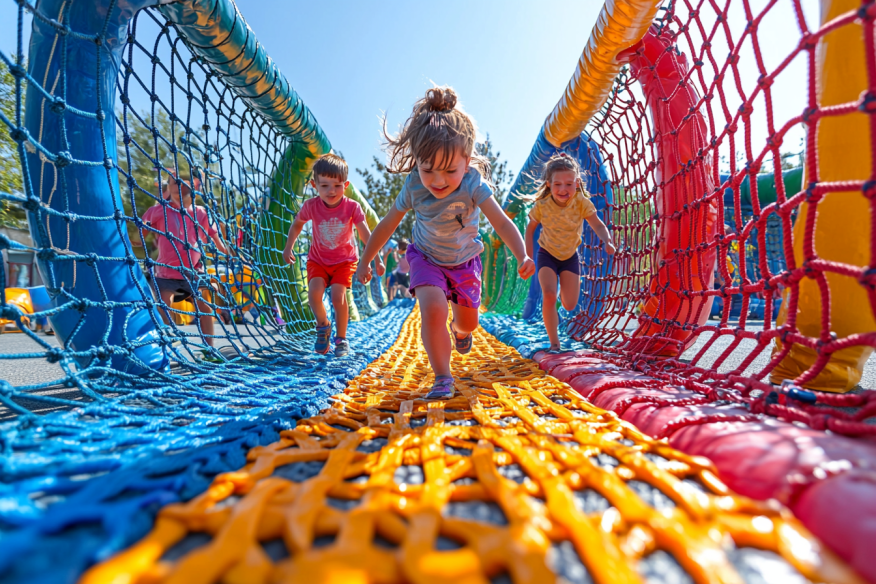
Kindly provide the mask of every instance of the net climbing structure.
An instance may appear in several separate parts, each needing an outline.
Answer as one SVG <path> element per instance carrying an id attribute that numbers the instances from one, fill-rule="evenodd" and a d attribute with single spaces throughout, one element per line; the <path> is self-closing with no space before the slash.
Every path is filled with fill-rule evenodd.
<path id="1" fill-rule="evenodd" d="M 873 197 L 874 5 L 848 0 L 753 2 L 615 1 L 604 6 L 574 75 L 541 131 L 504 207 L 522 231 L 543 164 L 554 152 L 567 152 L 581 163 L 588 192 L 620 247 L 609 257 L 586 225 L 581 245 L 582 293 L 576 310 L 561 313 L 570 353 L 545 354 L 538 282 L 519 280 L 514 259 L 493 233 L 483 232 L 485 317 L 471 356 L 454 358 L 458 396 L 445 404 L 425 402 L 431 376 L 418 337 L 418 313 L 411 302 L 388 300 L 379 281 L 350 291 L 352 355 L 340 360 L 314 356 L 302 261 L 289 266 L 281 259 L 288 227 L 308 195 L 309 166 L 332 144 L 231 0 L 142 1 L 16 0 L 17 49 L 0 55 L 11 89 L 0 123 L 21 163 L 21 187 L 0 200 L 26 215 L 31 245 L 0 233 L 0 250 L 35 254 L 43 287 L 10 286 L 1 263 L 0 321 L 39 348 L 0 354 L 0 365 L 29 359 L 58 373 L 38 382 L 0 380 L 2 460 L 0 495 L 1 581 L 90 582 L 438 582 L 457 577 L 467 582 L 843 582 L 876 581 L 865 550 L 874 508 L 874 399 L 855 388 L 873 347 Z M 161 302 L 154 280 L 171 267 L 194 295 Z M 164 266 L 156 257 L 158 235 L 170 240 L 178 261 Z M 171 203 L 190 184 L 196 207 L 180 210 Z M 379 219 L 354 185 L 346 193 L 362 204 L 372 228 Z M 31 330 L 46 320 L 55 332 L 54 340 Z M 302 260 L 309 241 L 306 232 L 295 252 Z"/>

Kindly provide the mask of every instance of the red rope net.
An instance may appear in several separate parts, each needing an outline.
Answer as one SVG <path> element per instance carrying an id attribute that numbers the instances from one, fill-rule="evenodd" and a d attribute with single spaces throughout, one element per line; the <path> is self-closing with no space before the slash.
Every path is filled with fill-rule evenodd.
<path id="1" fill-rule="evenodd" d="M 853 435 L 876 435 L 876 392 L 828 393 L 808 389 L 845 392 L 857 385 L 876 340 L 876 206 L 872 203 L 876 194 L 876 118 L 876 57 L 873 26 L 876 3 L 841 0 L 826 4 L 821 15 L 816 2 L 727 0 L 684 1 L 667 5 L 642 42 L 620 56 L 628 62 L 603 109 L 590 124 L 589 133 L 602 146 L 615 203 L 610 206 L 614 235 L 621 247 L 607 279 L 606 309 L 598 320 L 584 312 L 571 321 L 571 335 L 615 356 L 611 359 L 666 382 L 699 392 L 704 403 L 720 399 L 747 402 L 751 410 Z M 684 424 L 703 423 L 703 418 L 692 418 Z"/>

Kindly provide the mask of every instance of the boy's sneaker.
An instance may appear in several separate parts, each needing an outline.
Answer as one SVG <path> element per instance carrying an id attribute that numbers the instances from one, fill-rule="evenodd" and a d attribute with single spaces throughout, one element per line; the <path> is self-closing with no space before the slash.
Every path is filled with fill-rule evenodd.
<path id="1" fill-rule="evenodd" d="M 334 342 L 335 346 L 334 353 L 336 357 L 343 357 L 349 355 L 349 346 L 348 341 L 344 338 L 339 337 L 335 337 Z"/>
<path id="2" fill-rule="evenodd" d="M 316 328 L 316 339 L 314 349 L 315 352 L 319 354 L 324 354 L 328 353 L 332 328 L 331 323 L 322 327 L 318 326 Z"/>
<path id="3" fill-rule="evenodd" d="M 454 396 L 455 390 L 453 376 L 441 376 L 436 377 L 430 392 L 425 399 L 429 400 L 450 399 Z"/>

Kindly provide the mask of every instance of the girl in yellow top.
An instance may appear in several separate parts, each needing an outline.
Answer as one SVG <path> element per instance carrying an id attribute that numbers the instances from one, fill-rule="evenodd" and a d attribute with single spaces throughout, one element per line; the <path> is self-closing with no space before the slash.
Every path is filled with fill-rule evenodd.
<path id="1" fill-rule="evenodd" d="M 537 258 L 537 273 L 543 296 L 543 317 L 547 333 L 551 344 L 550 351 L 559 351 L 557 299 L 557 282 L 559 278 L 559 295 L 564 308 L 570 312 L 577 304 L 580 292 L 580 262 L 577 250 L 582 241 L 583 223 L 585 219 L 603 243 L 610 256 L 616 251 L 610 232 L 597 214 L 595 207 L 582 187 L 580 168 L 576 160 L 566 154 L 562 153 L 552 156 L 545 166 L 542 185 L 536 195 L 536 201 L 530 213 L 525 238 L 527 256 L 532 257 L 534 246 L 534 234 L 539 224 L 544 225 L 539 240 L 540 249 Z"/>

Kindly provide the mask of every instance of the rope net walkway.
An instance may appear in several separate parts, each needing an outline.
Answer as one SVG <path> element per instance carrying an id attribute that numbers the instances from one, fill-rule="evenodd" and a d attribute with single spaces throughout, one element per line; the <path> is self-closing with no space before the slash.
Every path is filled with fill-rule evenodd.
<path id="1" fill-rule="evenodd" d="M 573 390 L 479 329 L 471 355 L 452 358 L 458 396 L 446 402 L 424 401 L 433 377 L 419 338 L 419 310 L 407 320 L 396 343 L 358 376 L 327 410 L 281 433 L 279 442 L 251 449 L 244 468 L 218 476 L 206 492 L 188 502 L 163 508 L 151 533 L 137 544 L 85 574 L 82 584 L 113 582 L 257 583 L 270 582 L 502 582 L 675 582 L 724 583 L 748 581 L 759 560 L 773 563 L 771 574 L 786 582 L 854 582 L 858 580 L 781 508 L 735 496 L 716 478 L 707 460 L 683 454 L 645 436 L 610 413 L 590 405 Z"/>

